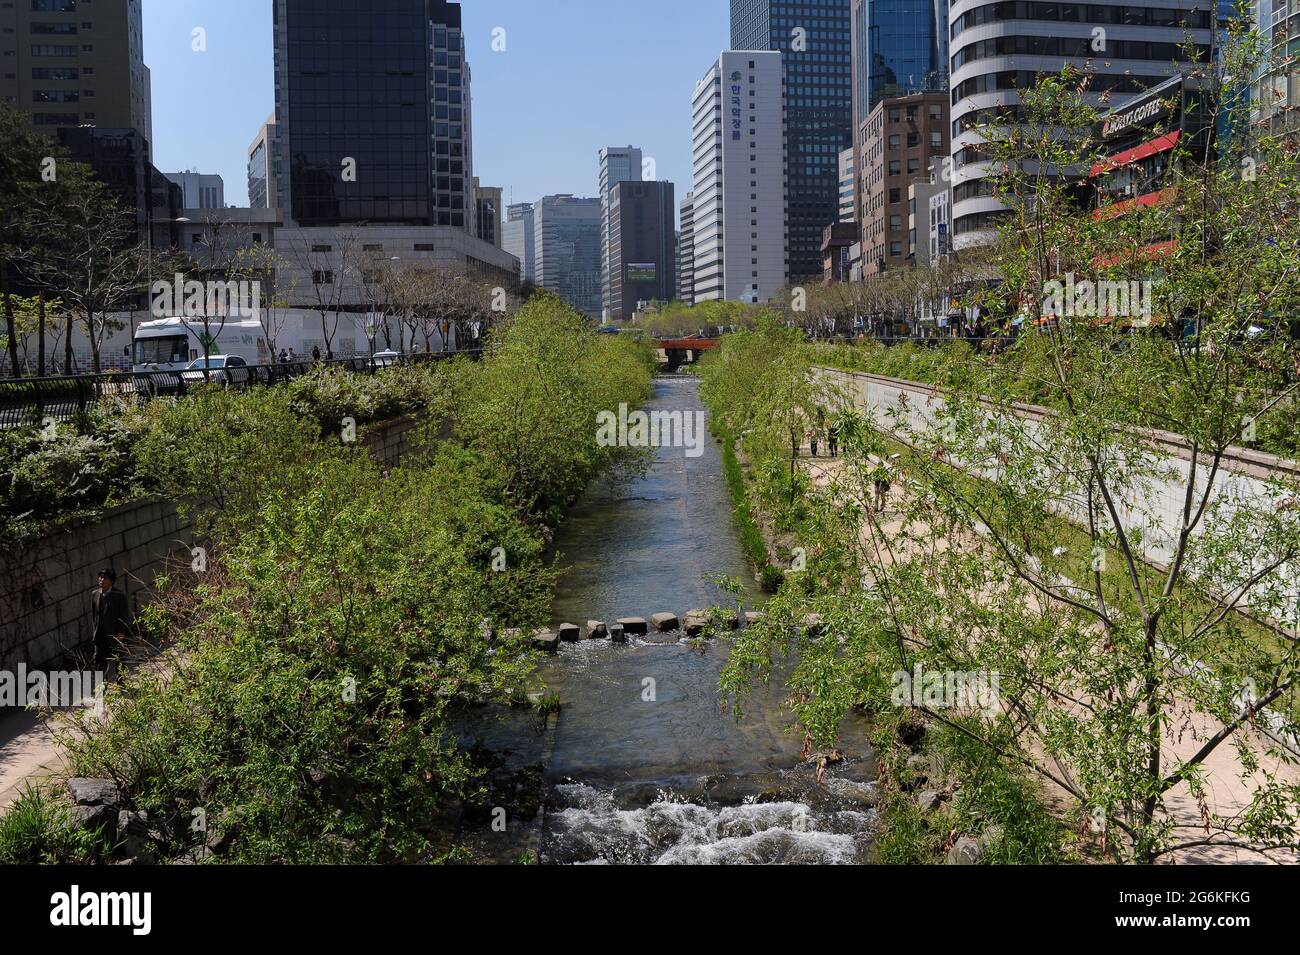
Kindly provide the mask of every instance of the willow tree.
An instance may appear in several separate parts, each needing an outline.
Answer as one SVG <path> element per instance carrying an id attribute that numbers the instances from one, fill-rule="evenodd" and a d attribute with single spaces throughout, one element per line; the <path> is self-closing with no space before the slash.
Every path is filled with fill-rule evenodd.
<path id="1" fill-rule="evenodd" d="M 795 654 L 795 710 L 821 744 L 830 743 L 847 708 L 890 706 L 891 673 L 992 673 L 999 691 L 995 708 L 907 699 L 912 713 L 984 749 L 987 757 L 1026 770 L 1072 802 L 1081 831 L 1100 831 L 1106 849 L 1130 860 L 1153 863 L 1208 844 L 1272 855 L 1300 851 L 1300 777 L 1289 764 L 1295 753 L 1300 497 L 1294 466 L 1246 469 L 1241 451 L 1267 419 L 1294 434 L 1295 412 L 1281 414 L 1297 390 L 1295 347 L 1285 322 L 1300 294 L 1300 166 L 1294 145 L 1250 129 L 1235 91 L 1255 63 L 1251 41 L 1237 33 L 1215 64 L 1189 67 L 1184 78 L 1227 134 L 1206 144 L 1209 129 L 1182 136 L 1154 204 L 1098 205 L 1083 175 L 1106 159 L 1095 131 L 1108 103 L 1093 92 L 1089 74 L 1066 70 L 1023 92 L 1022 126 L 996 123 L 981 131 L 1007 214 L 996 245 L 1004 333 L 1026 329 L 1008 355 L 958 364 L 928 398 L 881 399 L 844 411 L 846 461 L 806 529 L 813 560 L 803 587 L 782 592 L 766 625 L 745 632 L 723 684 L 738 695 L 782 653 Z M 867 507 L 881 455 L 899 454 L 894 496 L 884 514 Z M 1097 307 L 1097 291 L 1139 287 L 1142 308 Z M 1018 404 L 1016 380 L 1035 375 L 1045 408 Z M 811 607 L 830 625 L 820 638 L 790 625 Z"/>

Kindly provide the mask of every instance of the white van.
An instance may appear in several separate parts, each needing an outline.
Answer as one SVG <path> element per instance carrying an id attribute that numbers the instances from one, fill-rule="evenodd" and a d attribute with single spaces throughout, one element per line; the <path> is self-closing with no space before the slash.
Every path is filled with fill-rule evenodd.
<path id="1" fill-rule="evenodd" d="M 202 322 L 172 317 L 143 322 L 137 326 L 133 345 L 132 368 L 136 372 L 185 370 L 194 360 L 204 358 L 205 351 L 201 337 L 206 333 Z M 213 338 L 206 350 L 208 355 L 238 356 L 248 365 L 264 365 L 273 361 L 265 342 L 265 331 L 259 321 L 227 319 L 223 324 L 218 320 L 212 322 L 207 330 Z"/>

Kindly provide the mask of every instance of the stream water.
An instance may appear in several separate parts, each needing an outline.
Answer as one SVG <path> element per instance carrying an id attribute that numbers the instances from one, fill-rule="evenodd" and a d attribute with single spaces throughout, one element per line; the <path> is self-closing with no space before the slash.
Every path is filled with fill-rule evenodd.
<path id="1" fill-rule="evenodd" d="M 546 863 L 818 863 L 867 861 L 874 824 L 874 770 L 863 724 L 854 719 L 843 727 L 840 746 L 848 758 L 830 766 L 825 781 L 817 782 L 815 767 L 800 757 L 803 740 L 776 681 L 749 696 L 737 721 L 717 690 L 731 640 L 689 641 L 678 632 L 614 643 L 606 639 L 565 644 L 542 664 L 541 678 L 559 697 L 561 710 L 541 728 L 530 714 L 506 714 L 475 726 L 473 736 L 504 760 L 503 772 L 541 765 L 544 807 L 527 826 L 530 845 Z M 732 602 L 705 576 L 725 573 L 746 582 L 745 609 L 761 604 L 735 530 L 717 442 L 706 435 L 702 454 L 690 458 L 682 447 L 655 449 L 652 466 L 642 476 L 598 481 L 583 495 L 556 536 L 555 545 L 568 569 L 558 585 L 553 608 L 555 623 L 614 619 Z M 702 411 L 695 378 L 675 375 L 657 378 L 647 410 Z"/>

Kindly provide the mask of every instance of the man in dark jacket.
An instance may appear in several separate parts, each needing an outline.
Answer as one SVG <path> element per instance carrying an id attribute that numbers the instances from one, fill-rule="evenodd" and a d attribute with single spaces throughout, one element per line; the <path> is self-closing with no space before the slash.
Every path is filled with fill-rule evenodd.
<path id="1" fill-rule="evenodd" d="M 128 604 L 124 594 L 115 589 L 115 572 L 110 569 L 102 569 L 98 576 L 98 585 L 92 596 L 92 619 L 95 660 L 95 671 L 104 672 L 116 647 L 128 632 Z"/>

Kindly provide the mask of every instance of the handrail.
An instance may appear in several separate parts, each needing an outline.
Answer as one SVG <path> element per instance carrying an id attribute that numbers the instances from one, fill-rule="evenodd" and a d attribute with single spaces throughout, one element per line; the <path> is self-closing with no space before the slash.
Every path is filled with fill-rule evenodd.
<path id="1" fill-rule="evenodd" d="M 0 378 L 0 428 L 12 428 L 27 422 L 40 423 L 47 419 L 62 421 L 83 413 L 106 399 L 121 398 L 144 400 L 166 396 L 181 397 L 187 394 L 191 385 L 213 383 L 229 388 L 244 389 L 256 385 L 269 386 L 285 382 L 322 368 L 360 374 L 372 374 L 387 367 L 431 363 L 463 356 L 479 358 L 482 349 L 467 349 L 458 351 L 416 353 L 377 359 L 371 356 L 327 360 L 242 366 L 229 369 L 173 371 L 117 372 L 80 375 L 58 375 L 24 378 Z"/>

